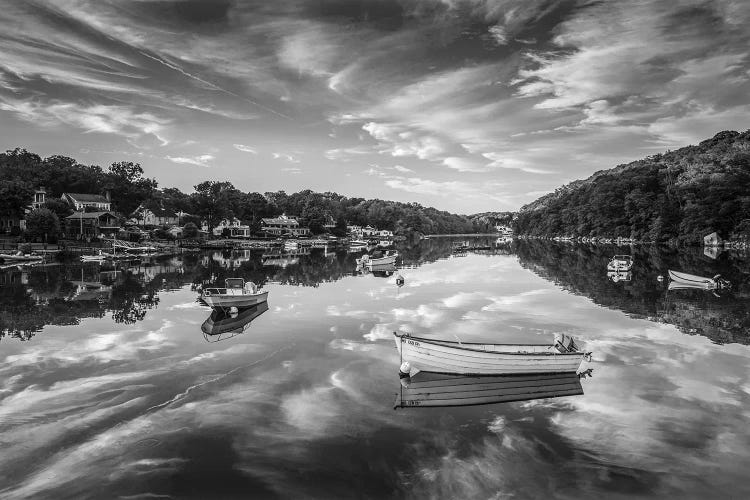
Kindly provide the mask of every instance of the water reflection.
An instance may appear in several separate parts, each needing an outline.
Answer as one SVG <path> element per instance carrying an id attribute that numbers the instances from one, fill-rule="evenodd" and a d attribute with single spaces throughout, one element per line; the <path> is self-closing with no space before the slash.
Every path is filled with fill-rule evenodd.
<path id="1" fill-rule="evenodd" d="M 215 342 L 228 339 L 246 331 L 252 321 L 270 309 L 266 301 L 250 307 L 241 308 L 236 311 L 213 309 L 211 313 L 201 326 L 204 337 L 208 342 Z"/>
<path id="2" fill-rule="evenodd" d="M 715 262 L 702 256 L 636 249 L 631 281 L 615 283 L 606 277 L 604 265 L 617 249 L 520 241 L 454 256 L 450 238 L 398 248 L 406 263 L 396 269 L 406 280 L 399 290 L 391 279 L 356 273 L 352 254 L 314 251 L 285 268 L 263 264 L 262 252 L 208 252 L 128 266 L 75 265 L 16 269 L 0 287 L 0 321 L 10 336 L 20 328 L 43 329 L 31 342 L 0 341 L 0 498 L 352 498 L 618 498 L 748 498 L 746 475 L 750 446 L 747 428 L 750 348 L 727 337 L 725 345 L 709 342 L 723 331 L 738 332 L 746 312 L 746 262 L 726 251 Z M 584 395 L 424 410 L 392 411 L 394 396 L 404 388 L 394 380 L 400 359 L 392 341 L 395 330 L 464 342 L 545 342 L 558 332 L 572 334 L 594 352 L 595 381 L 583 382 Z M 270 309 L 229 342 L 207 342 L 198 333 L 210 312 L 197 303 L 193 285 L 211 277 L 242 277 L 263 284 L 271 293 Z M 728 296 L 716 297 L 703 290 L 667 291 L 667 283 L 655 280 L 672 267 L 710 276 L 720 273 L 736 283 Z M 132 323 L 115 323 L 114 312 L 151 296 L 152 307 Z"/>
<path id="3" fill-rule="evenodd" d="M 396 402 L 393 408 L 464 406 L 468 406 L 582 395 L 584 391 L 579 380 L 592 372 L 590 370 L 580 375 L 574 372 L 562 373 L 537 373 L 517 375 L 468 376 L 420 372 L 413 376 L 402 378 Z"/>

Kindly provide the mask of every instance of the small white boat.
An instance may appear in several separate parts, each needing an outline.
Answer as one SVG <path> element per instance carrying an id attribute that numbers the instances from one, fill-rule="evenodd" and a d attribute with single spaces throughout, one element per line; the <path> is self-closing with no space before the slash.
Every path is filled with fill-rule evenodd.
<path id="1" fill-rule="evenodd" d="M 395 262 L 398 256 L 398 252 L 392 252 L 388 251 L 383 257 L 374 258 L 366 254 L 356 261 L 359 266 L 375 267 L 380 266 L 388 266 L 395 265 Z"/>
<path id="2" fill-rule="evenodd" d="M 633 264 L 633 259 L 631 255 L 614 255 L 607 265 L 607 271 L 631 271 Z"/>
<path id="3" fill-rule="evenodd" d="M 532 344 L 504 344 L 470 343 L 421 338 L 394 332 L 395 341 L 402 360 L 402 372 L 411 376 L 421 371 L 467 375 L 492 375 L 530 373 L 553 373 L 576 372 L 585 358 L 589 358 L 591 354 L 579 350 L 572 338 L 563 334 L 556 334 L 554 343 L 546 345 Z"/>
<path id="4" fill-rule="evenodd" d="M 607 276 L 610 280 L 616 283 L 622 281 L 631 281 L 632 277 L 632 271 L 608 271 Z"/>
<path id="5" fill-rule="evenodd" d="M 39 255 L 24 254 L 20 251 L 14 254 L 0 254 L 0 259 L 7 261 L 36 261 L 43 260 L 43 257 Z"/>
<path id="6" fill-rule="evenodd" d="M 266 301 L 268 296 L 268 292 L 260 292 L 254 283 L 250 282 L 245 282 L 244 278 L 226 278 L 224 288 L 212 287 L 203 288 L 200 298 L 210 307 L 219 308 L 226 308 L 235 307 L 240 308 L 249 307 Z"/>
<path id="7" fill-rule="evenodd" d="M 720 288 L 730 288 L 732 283 L 718 275 L 714 276 L 713 278 L 703 277 L 686 273 L 668 270 L 670 280 L 669 287 L 670 290 L 685 288 L 694 288 L 708 290 L 714 290 Z"/>
<path id="8" fill-rule="evenodd" d="M 401 387 L 393 408 L 424 407 L 468 406 L 579 395 L 584 394 L 579 375 L 575 372 L 561 373 L 540 373 L 515 375 L 469 376 L 420 372 L 414 376 L 401 379 Z"/>

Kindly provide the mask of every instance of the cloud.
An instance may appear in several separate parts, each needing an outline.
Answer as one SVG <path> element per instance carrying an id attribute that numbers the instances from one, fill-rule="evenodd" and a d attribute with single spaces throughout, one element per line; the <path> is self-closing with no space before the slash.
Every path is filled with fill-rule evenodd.
<path id="1" fill-rule="evenodd" d="M 240 151 L 249 153 L 253 154 L 257 154 L 257 150 L 253 147 L 241 144 L 233 144 L 234 148 Z"/>
<path id="2" fill-rule="evenodd" d="M 273 152 L 272 154 L 272 158 L 274 159 L 283 160 L 292 163 L 299 163 L 300 161 L 298 158 L 290 154 L 283 153 L 277 152 Z"/>
<path id="3" fill-rule="evenodd" d="M 425 134 L 396 125 L 383 123 L 367 122 L 361 128 L 366 131 L 381 144 L 381 153 L 388 153 L 395 157 L 415 156 L 420 159 L 435 159 L 445 151 L 445 147 L 439 138 Z"/>
<path id="4" fill-rule="evenodd" d="M 175 163 L 182 164 L 186 164 L 203 167 L 211 167 L 210 161 L 211 162 L 216 158 L 212 155 L 208 154 L 203 154 L 205 155 L 201 155 L 190 157 L 180 157 L 166 156 L 165 158 Z"/>

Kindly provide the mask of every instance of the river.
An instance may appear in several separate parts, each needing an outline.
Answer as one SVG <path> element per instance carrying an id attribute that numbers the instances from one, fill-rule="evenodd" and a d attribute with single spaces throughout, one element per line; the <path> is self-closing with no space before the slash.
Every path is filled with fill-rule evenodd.
<path id="1" fill-rule="evenodd" d="M 354 254 L 318 249 L 264 255 L 261 251 L 195 253 L 158 261 L 115 265 L 86 263 L 0 270 L 0 498 L 748 498 L 750 487 L 745 479 L 750 460 L 750 306 L 750 259 L 739 255 L 706 256 L 697 251 L 671 252 L 652 248 L 600 247 L 537 241 L 496 242 L 492 239 L 466 238 L 470 250 L 454 251 L 457 239 L 437 238 L 398 248 L 404 260 L 396 271 L 358 272 Z M 568 333 L 593 354 L 579 383 L 583 394 L 472 406 L 393 409 L 403 389 L 393 331 L 448 340 L 545 343 L 557 332 Z M 197 285 L 231 276 L 246 277 L 270 292 L 267 305 L 236 318 L 215 316 L 197 301 Z M 667 268 L 710 277 L 720 273 L 734 285 L 730 291 L 667 290 Z M 614 280 L 606 271 L 607 260 L 616 252 L 634 255 L 633 271 Z"/>

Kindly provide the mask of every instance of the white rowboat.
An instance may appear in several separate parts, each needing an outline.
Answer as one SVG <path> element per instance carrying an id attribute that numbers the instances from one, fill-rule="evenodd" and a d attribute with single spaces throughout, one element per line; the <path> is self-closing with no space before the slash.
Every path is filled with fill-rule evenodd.
<path id="1" fill-rule="evenodd" d="M 555 343 L 550 345 L 466 343 L 422 338 L 394 332 L 397 349 L 401 355 L 402 369 L 407 365 L 407 373 L 412 376 L 421 371 L 467 375 L 491 375 L 533 373 L 560 373 L 577 371 L 582 361 L 591 354 L 579 351 L 572 338 L 566 335 L 556 334 Z"/>
<path id="2" fill-rule="evenodd" d="M 357 264 L 361 266 L 375 267 L 380 266 L 387 266 L 394 265 L 396 260 L 398 256 L 398 252 L 388 252 L 385 256 L 377 258 L 372 258 L 366 254 L 361 258 L 356 260 Z"/>
<path id="3" fill-rule="evenodd" d="M 580 378 L 575 372 L 557 374 L 549 373 L 541 373 L 514 375 L 470 376 L 440 374 L 422 372 L 414 376 L 401 379 L 401 387 L 393 408 L 423 407 L 468 406 L 578 395 L 583 394 Z"/>
<path id="4" fill-rule="evenodd" d="M 713 290 L 719 288 L 731 288 L 731 283 L 723 278 L 719 275 L 714 276 L 713 278 L 703 277 L 686 273 L 668 270 L 669 277 L 671 281 L 669 285 L 669 289 L 693 288 L 708 290 Z"/>

